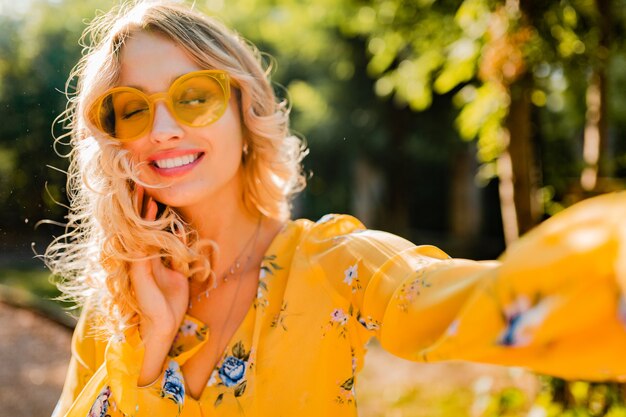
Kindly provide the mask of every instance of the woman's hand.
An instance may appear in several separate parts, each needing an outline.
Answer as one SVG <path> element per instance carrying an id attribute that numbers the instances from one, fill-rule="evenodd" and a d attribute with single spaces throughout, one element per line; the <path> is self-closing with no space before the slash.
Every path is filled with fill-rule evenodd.
<path id="1" fill-rule="evenodd" d="M 179 272 L 164 265 L 160 258 L 154 258 L 132 262 L 130 266 L 130 278 L 136 300 L 141 311 L 142 315 L 139 325 L 141 338 L 145 346 L 144 362 L 138 384 L 145 385 L 151 382 L 159 376 L 162 366 L 188 306 L 189 300 L 189 286 L 187 278 Z M 152 198 L 145 195 L 144 188 L 136 185 L 135 206 L 138 213 L 146 220 L 156 220 L 158 206 Z"/>

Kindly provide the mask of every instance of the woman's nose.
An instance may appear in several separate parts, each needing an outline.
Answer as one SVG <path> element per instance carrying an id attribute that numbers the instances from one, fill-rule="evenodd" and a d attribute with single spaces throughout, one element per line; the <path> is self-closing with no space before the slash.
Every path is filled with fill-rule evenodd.
<path id="1" fill-rule="evenodd" d="M 152 128 L 150 134 L 151 140 L 158 143 L 179 139 L 181 138 L 184 132 L 180 125 L 167 106 L 164 102 L 156 102 L 154 108 L 154 116 Z"/>

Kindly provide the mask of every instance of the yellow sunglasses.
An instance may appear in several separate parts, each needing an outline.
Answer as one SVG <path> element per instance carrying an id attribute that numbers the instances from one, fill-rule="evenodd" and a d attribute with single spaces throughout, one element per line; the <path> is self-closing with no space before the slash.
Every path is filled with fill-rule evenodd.
<path id="1" fill-rule="evenodd" d="M 109 90 L 99 97 L 88 109 L 87 116 L 90 123 L 103 133 L 119 141 L 126 142 L 135 140 L 147 133 L 153 124 L 155 109 L 155 103 L 159 100 L 164 100 L 175 119 L 181 123 L 194 127 L 206 126 L 217 121 L 224 113 L 227 107 L 230 96 L 230 86 L 228 73 L 221 70 L 202 70 L 185 74 L 174 81 L 168 91 L 149 95 L 135 88 L 129 87 L 116 87 Z"/>

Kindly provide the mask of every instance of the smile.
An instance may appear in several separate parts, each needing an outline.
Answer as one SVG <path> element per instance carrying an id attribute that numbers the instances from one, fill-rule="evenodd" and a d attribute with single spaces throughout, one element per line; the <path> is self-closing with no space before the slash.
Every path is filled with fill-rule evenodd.
<path id="1" fill-rule="evenodd" d="M 201 155 L 200 151 L 199 153 L 191 154 L 183 156 L 171 158 L 155 160 L 154 159 L 153 164 L 157 167 L 163 169 L 179 168 L 194 163 Z"/>

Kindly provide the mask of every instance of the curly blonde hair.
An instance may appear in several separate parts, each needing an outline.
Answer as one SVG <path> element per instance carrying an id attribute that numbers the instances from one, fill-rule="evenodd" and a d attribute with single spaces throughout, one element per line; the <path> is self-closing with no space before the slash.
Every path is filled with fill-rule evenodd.
<path id="1" fill-rule="evenodd" d="M 68 139 L 71 147 L 67 189 L 70 203 L 66 233 L 54 240 L 47 249 L 45 259 L 52 272 L 63 280 L 58 284 L 65 296 L 81 305 L 88 300 L 97 299 L 93 304 L 101 311 L 106 329 L 113 333 L 123 330 L 140 312 L 132 294 L 128 273 L 130 262 L 147 257 L 159 257 L 175 265 L 184 274 L 203 280 L 211 278 L 211 255 L 202 254 L 203 243 L 199 241 L 196 234 L 172 208 L 166 207 L 155 221 L 146 221 L 136 211 L 133 204 L 134 183 L 143 184 L 138 177 L 138 167 L 119 143 L 91 130 L 85 116 L 86 110 L 97 97 L 116 84 L 120 70 L 119 56 L 125 40 L 134 33 L 146 31 L 165 36 L 184 49 L 195 63 L 206 69 L 222 69 L 228 72 L 238 98 L 244 138 L 249 150 L 243 161 L 244 184 L 243 199 L 249 212 L 283 220 L 289 218 L 291 198 L 306 186 L 300 163 L 307 151 L 301 140 L 290 134 L 288 125 L 289 109 L 286 102 L 277 100 L 269 79 L 269 70 L 264 68 L 262 56 L 255 47 L 214 19 L 178 2 L 162 0 L 128 2 L 95 17 L 81 37 L 84 55 L 70 75 L 69 80 L 77 80 L 76 92 L 68 96 L 68 108 L 59 118 L 70 132 L 56 139 L 59 144 Z"/>

